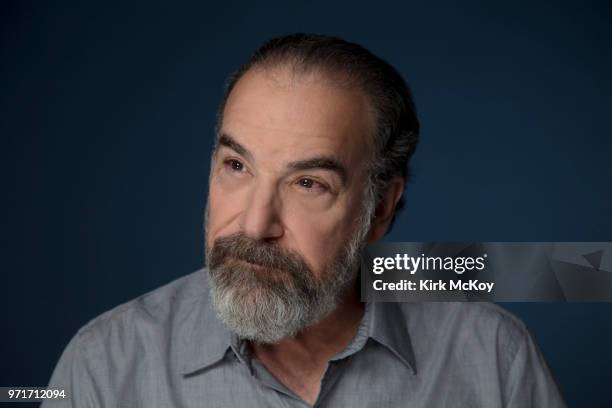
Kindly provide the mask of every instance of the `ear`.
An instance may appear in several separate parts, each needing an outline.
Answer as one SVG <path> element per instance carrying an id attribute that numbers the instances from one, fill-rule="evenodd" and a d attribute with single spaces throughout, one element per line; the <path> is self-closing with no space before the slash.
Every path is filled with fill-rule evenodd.
<path id="1" fill-rule="evenodd" d="M 372 221 L 367 241 L 370 242 L 381 239 L 386 233 L 393 218 L 396 206 L 401 197 L 404 190 L 405 181 L 403 177 L 395 176 L 388 183 L 387 188 L 382 197 L 375 210 L 374 217 Z"/>

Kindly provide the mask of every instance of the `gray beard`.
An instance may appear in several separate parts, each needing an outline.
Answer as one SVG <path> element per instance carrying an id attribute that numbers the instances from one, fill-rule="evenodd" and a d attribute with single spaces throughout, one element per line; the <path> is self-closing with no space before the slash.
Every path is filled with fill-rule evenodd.
<path id="1" fill-rule="evenodd" d="M 253 240 L 240 233 L 217 239 L 207 255 L 208 270 L 212 303 L 220 320 L 232 331 L 240 337 L 257 343 L 270 344 L 278 343 L 282 338 L 293 337 L 304 328 L 321 320 L 335 310 L 355 283 L 359 265 L 359 252 L 361 246 L 357 239 L 351 240 L 340 252 L 330 267 L 317 279 L 300 255 L 289 252 L 273 244 L 264 243 Z"/>

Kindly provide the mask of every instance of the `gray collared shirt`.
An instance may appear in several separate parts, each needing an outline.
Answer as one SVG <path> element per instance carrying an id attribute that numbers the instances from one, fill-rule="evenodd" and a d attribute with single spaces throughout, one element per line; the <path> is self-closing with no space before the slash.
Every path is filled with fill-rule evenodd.
<path id="1" fill-rule="evenodd" d="M 329 361 L 315 406 L 327 407 L 564 407 L 562 398 L 541 354 L 522 322 L 496 305 L 487 303 L 368 303 L 357 334 L 346 348 Z M 308 407 L 306 403 L 281 383 L 250 353 L 246 343 L 233 336 L 216 317 L 209 301 L 206 270 L 200 270 L 101 315 L 82 328 L 67 346 L 52 376 L 49 387 L 65 389 L 68 397 L 65 401 L 45 402 L 42 407 Z"/>

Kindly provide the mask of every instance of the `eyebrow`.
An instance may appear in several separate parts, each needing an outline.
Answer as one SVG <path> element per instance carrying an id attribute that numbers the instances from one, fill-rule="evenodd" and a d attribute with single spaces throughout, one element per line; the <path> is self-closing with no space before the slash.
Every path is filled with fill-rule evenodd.
<path id="1" fill-rule="evenodd" d="M 227 147 L 233 150 L 237 153 L 249 160 L 252 161 L 253 157 L 249 150 L 238 142 L 233 138 L 227 134 L 224 133 L 219 136 L 218 145 Z"/>
<path id="2" fill-rule="evenodd" d="M 344 165 L 337 159 L 331 156 L 321 156 L 308 159 L 291 162 L 287 166 L 294 171 L 316 169 L 321 169 L 331 171 L 337 174 L 340 178 L 343 186 L 346 186 L 348 178 L 348 171 Z M 218 146 L 224 146 L 234 151 L 244 157 L 248 160 L 253 161 L 253 157 L 249 150 L 229 135 L 225 133 L 219 135 Z"/>

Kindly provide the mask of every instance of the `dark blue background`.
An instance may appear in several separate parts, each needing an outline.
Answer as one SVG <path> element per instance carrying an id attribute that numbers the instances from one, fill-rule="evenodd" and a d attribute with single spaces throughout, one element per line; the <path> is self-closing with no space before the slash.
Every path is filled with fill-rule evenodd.
<path id="1" fill-rule="evenodd" d="M 194 270 L 202 264 L 202 223 L 215 112 L 226 76 L 264 39 L 298 30 L 334 34 L 361 43 L 396 66 L 412 85 L 422 123 L 422 140 L 414 160 L 414 179 L 407 191 L 407 207 L 388 239 L 399 241 L 456 240 L 509 241 L 612 241 L 611 190 L 612 180 L 610 118 L 612 99 L 611 7 L 609 2 L 506 2 L 349 2 L 303 1 L 266 3 L 241 1 L 191 4 L 63 1 L 47 3 L 2 2 L 0 72 L 2 198 L 1 203 L 1 322 L 0 385 L 45 385 L 64 346 L 79 327 L 99 313 Z M 612 304 L 508 304 L 533 331 L 571 406 L 612 406 Z"/>

